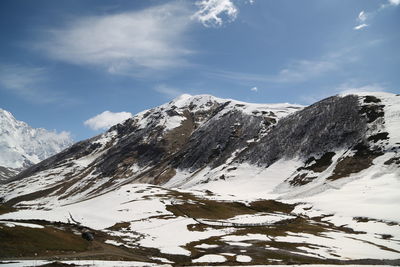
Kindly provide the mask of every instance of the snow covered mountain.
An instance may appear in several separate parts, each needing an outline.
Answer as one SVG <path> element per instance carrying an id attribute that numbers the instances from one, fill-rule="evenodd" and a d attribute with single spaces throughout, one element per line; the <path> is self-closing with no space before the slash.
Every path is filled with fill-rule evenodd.
<path id="1" fill-rule="evenodd" d="M 17 211 L 0 215 L 0 219 L 57 221 L 89 228 L 107 236 L 106 244 L 127 248 L 135 255 L 152 255 L 156 251 L 160 257 L 145 259 L 150 262 L 184 264 L 219 261 L 226 264 L 243 263 L 244 258 L 250 264 L 305 263 L 400 264 L 400 218 L 399 213 L 400 191 L 400 96 L 388 93 L 358 93 L 333 96 L 306 107 L 288 104 L 252 104 L 205 95 L 196 96 L 184 95 L 166 104 L 140 113 L 121 124 L 115 125 L 103 134 L 75 144 L 69 148 L 25 170 L 0 187 L 0 193 L 6 206 Z"/>
<path id="2" fill-rule="evenodd" d="M 34 188 L 31 180 L 25 177 L 36 177 L 40 187 L 44 186 L 43 181 L 40 177 L 46 176 L 46 190 L 50 187 L 63 187 L 63 197 L 74 198 L 89 195 L 95 192 L 110 191 L 124 184 L 132 182 L 142 182 L 161 185 L 167 182 L 181 170 L 186 170 L 194 172 L 207 167 L 213 168 L 221 165 L 267 133 L 271 126 L 276 124 L 279 119 L 303 108 L 299 105 L 281 104 L 249 104 L 231 100 L 220 99 L 207 95 L 196 96 L 184 95 L 166 104 L 140 113 L 121 124 L 113 126 L 106 133 L 84 141 L 77 143 L 68 149 L 24 171 L 15 178 L 15 184 L 19 184 L 20 190 L 13 192 L 19 195 L 24 195 Z M 25 182 L 30 184 L 28 188 L 22 186 Z"/>
<path id="3" fill-rule="evenodd" d="M 270 170 L 282 161 L 286 166 L 279 176 L 279 187 L 276 183 L 273 189 L 291 195 L 306 188 L 318 192 L 354 173 L 358 173 L 374 165 L 374 161 L 385 158 L 388 163 L 382 167 L 397 166 L 398 135 L 396 130 L 398 126 L 398 116 L 396 108 L 399 96 L 382 93 L 379 94 L 363 94 L 331 97 L 305 108 L 299 105 L 281 104 L 250 104 L 231 100 L 219 99 L 208 95 L 194 96 L 184 95 L 164 105 L 140 113 L 123 123 L 111 127 L 106 133 L 78 143 L 66 150 L 22 172 L 7 187 L 18 186 L 19 190 L 13 192 L 8 198 L 29 194 L 33 187 L 31 180 L 35 180 L 41 185 L 36 189 L 55 190 L 62 188 L 58 197 L 78 200 L 96 194 L 113 190 L 125 184 L 136 182 L 185 188 L 200 187 L 212 187 L 215 182 L 218 186 L 244 177 L 241 172 L 242 168 L 259 169 L 263 171 Z M 273 179 L 262 179 L 270 183 Z M 49 177 L 43 182 L 43 176 Z M 29 186 L 23 186 L 26 182 Z"/>
<path id="4" fill-rule="evenodd" d="M 72 140 L 68 134 L 64 132 L 58 133 L 50 131 L 40 128 L 36 129 L 31 127 L 24 122 L 16 120 L 10 112 L 0 109 L 0 179 L 10 177 L 14 175 L 19 171 L 35 164 L 59 152 L 72 144 Z"/>

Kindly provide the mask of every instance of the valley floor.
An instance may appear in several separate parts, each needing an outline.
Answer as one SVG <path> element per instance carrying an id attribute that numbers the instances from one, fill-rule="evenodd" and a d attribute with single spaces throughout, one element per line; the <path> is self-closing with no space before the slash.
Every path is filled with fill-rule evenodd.
<path id="1" fill-rule="evenodd" d="M 276 265 L 317 264 L 400 265 L 400 223 L 364 217 L 347 217 L 321 211 L 306 203 L 293 203 L 262 199 L 238 200 L 231 196 L 218 195 L 208 191 L 193 191 L 173 190 L 151 185 L 129 184 L 117 190 L 86 200 L 62 206 L 46 207 L 35 206 L 35 202 L 24 202 L 15 209 L 0 208 L 0 225 L 0 258 L 4 262 L 18 260 L 31 260 L 7 266 L 26 266 L 37 260 L 34 265 L 46 263 L 38 260 L 79 260 L 79 264 L 95 264 L 106 266 L 94 260 L 111 260 L 110 266 L 134 266 L 171 265 L 175 266 L 212 265 Z M 95 238 L 92 242 L 85 240 L 80 236 L 84 232 L 91 232 Z"/>

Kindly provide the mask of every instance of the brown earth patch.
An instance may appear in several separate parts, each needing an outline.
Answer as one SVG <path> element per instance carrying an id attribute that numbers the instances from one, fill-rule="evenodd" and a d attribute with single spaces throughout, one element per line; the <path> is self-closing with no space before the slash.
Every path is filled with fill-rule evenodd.
<path id="1" fill-rule="evenodd" d="M 358 143 L 354 148 L 356 152 L 352 157 L 346 157 L 339 160 L 332 175 L 326 179 L 331 180 L 336 180 L 341 178 L 346 177 L 353 173 L 357 173 L 365 169 L 369 168 L 372 164 L 373 160 L 379 156 L 383 155 L 383 152 L 379 151 L 374 151 L 370 150 L 368 146 L 362 143 Z"/>

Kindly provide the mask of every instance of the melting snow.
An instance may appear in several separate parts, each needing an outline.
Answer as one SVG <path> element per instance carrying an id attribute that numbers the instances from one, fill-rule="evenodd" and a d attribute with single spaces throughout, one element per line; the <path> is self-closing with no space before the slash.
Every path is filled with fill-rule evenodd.
<path id="1" fill-rule="evenodd" d="M 41 225 L 28 223 L 24 223 L 9 221 L 0 221 L 0 224 L 2 224 L 6 226 L 7 227 L 13 227 L 17 226 L 33 228 L 45 228 Z"/>
<path id="2" fill-rule="evenodd" d="M 252 260 L 252 258 L 248 256 L 244 255 L 237 255 L 236 257 L 236 261 L 239 262 L 245 262 L 243 263 L 251 262 Z"/>

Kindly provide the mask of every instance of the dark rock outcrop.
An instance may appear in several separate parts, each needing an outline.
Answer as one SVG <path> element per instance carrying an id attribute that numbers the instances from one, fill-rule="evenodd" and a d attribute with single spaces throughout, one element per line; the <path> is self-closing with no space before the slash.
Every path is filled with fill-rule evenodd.
<path id="1" fill-rule="evenodd" d="M 353 95 L 342 97 L 334 96 L 323 100 L 316 103 L 282 119 L 256 145 L 247 150 L 238 161 L 243 162 L 247 161 L 254 164 L 269 166 L 277 160 L 283 158 L 292 158 L 297 156 L 306 158 L 314 154 L 318 154 L 337 149 L 350 147 L 365 139 L 365 133 L 367 129 L 367 121 L 365 117 L 360 115 L 360 106 L 358 97 Z"/>

